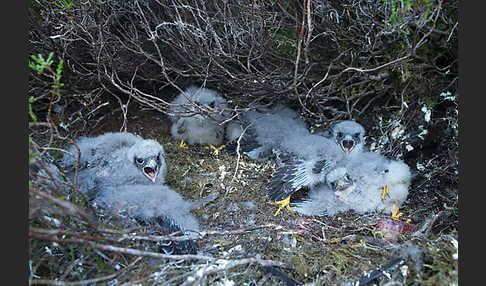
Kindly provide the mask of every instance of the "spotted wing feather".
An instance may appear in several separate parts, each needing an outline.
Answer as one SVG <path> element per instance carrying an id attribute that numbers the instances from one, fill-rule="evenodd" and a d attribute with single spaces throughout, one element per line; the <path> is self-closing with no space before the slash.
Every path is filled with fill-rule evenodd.
<path id="1" fill-rule="evenodd" d="M 311 187 L 323 181 L 326 174 L 334 165 L 332 161 L 323 159 L 315 161 L 307 161 L 290 157 L 282 161 L 282 166 L 277 169 L 270 179 L 270 182 L 267 188 L 269 191 L 269 196 L 271 199 L 276 201 L 281 200 L 303 188 L 307 187 Z"/>

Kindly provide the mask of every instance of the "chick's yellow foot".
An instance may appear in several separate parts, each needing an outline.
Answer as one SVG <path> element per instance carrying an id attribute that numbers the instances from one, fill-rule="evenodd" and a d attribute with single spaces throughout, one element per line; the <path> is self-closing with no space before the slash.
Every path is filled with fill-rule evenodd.
<path id="1" fill-rule="evenodd" d="M 399 208 L 397 204 L 392 212 L 392 219 L 397 220 L 401 219 L 399 218 L 404 214 L 400 212 L 399 214 Z"/>
<path id="2" fill-rule="evenodd" d="M 225 145 L 222 145 L 218 147 L 216 147 L 211 144 L 210 145 L 209 144 L 210 148 L 216 151 L 218 151 L 225 147 Z"/>
<path id="3" fill-rule="evenodd" d="M 225 145 L 222 145 L 218 147 L 216 147 L 211 144 L 209 145 L 210 149 L 215 150 L 213 151 L 217 154 L 219 154 L 219 151 L 225 147 Z"/>
<path id="4" fill-rule="evenodd" d="M 274 202 L 270 202 L 270 204 L 275 205 L 279 205 L 279 207 L 277 211 L 275 212 L 274 216 L 277 216 L 280 211 L 284 208 L 286 208 L 293 213 L 294 213 L 290 206 L 290 194 L 288 197 L 282 200 Z"/>
<path id="5" fill-rule="evenodd" d="M 183 138 L 180 142 L 179 147 L 184 149 L 188 149 L 188 147 L 186 143 L 185 144 L 184 140 Z"/>
<path id="6" fill-rule="evenodd" d="M 387 195 L 389 191 L 389 188 L 387 184 L 385 187 L 384 185 L 382 192 L 381 199 L 384 200 Z"/>

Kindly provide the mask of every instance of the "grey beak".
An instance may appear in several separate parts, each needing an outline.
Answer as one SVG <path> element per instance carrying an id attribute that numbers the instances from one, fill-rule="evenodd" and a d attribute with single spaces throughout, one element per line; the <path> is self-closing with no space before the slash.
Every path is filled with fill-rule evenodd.
<path id="1" fill-rule="evenodd" d="M 156 161 L 155 158 L 150 158 L 147 162 L 143 168 L 143 173 L 154 183 L 158 173 L 158 166 Z"/>
<path id="2" fill-rule="evenodd" d="M 351 135 L 347 135 L 341 140 L 341 144 L 340 145 L 343 151 L 348 153 L 351 152 L 355 145 L 355 142 Z"/>

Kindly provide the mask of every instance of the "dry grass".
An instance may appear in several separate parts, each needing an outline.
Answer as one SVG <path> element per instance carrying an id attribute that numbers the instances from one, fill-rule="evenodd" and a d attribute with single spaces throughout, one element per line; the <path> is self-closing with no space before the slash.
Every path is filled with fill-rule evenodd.
<path id="1" fill-rule="evenodd" d="M 390 240 L 389 234 L 376 228 L 376 223 L 387 216 L 377 213 L 361 215 L 351 212 L 329 217 L 306 217 L 285 211 L 274 217 L 276 207 L 267 203 L 264 185 L 276 166 L 274 161 L 258 163 L 242 156 L 236 170 L 237 157 L 228 155 L 224 149 L 218 153 L 204 146 L 193 146 L 184 150 L 169 136 L 165 118 L 145 122 L 144 118 L 155 118 L 147 110 L 144 116 L 135 114 L 131 131 L 162 142 L 167 154 L 168 170 L 167 183 L 189 200 L 197 200 L 210 194 L 218 194 L 217 198 L 193 212 L 201 223 L 203 231 L 196 238 L 201 252 L 192 256 L 173 256 L 160 254 L 152 234 L 147 229 L 135 226 L 130 230 L 124 229 L 114 220 L 107 220 L 107 214 L 92 212 L 82 196 L 71 190 L 67 191 L 66 202 L 78 207 L 100 222 L 89 223 L 76 211 L 59 205 L 56 209 L 41 207 L 42 214 L 30 217 L 30 243 L 31 283 L 71 285 L 69 281 L 78 281 L 82 284 L 94 281 L 109 285 L 159 284 L 164 285 L 231 285 L 232 281 L 237 285 L 286 285 L 283 278 L 270 270 L 269 265 L 279 265 L 282 274 L 302 283 L 345 285 L 361 278 L 397 258 L 402 259 L 374 282 L 380 285 L 393 281 L 405 285 L 457 284 L 457 224 L 457 205 L 438 213 L 433 211 L 427 216 L 417 214 L 429 198 L 425 197 L 407 200 L 403 219 L 411 219 L 416 231 L 400 234 Z M 421 188 L 415 180 L 411 188 L 411 198 Z M 35 201 L 53 205 L 52 198 L 42 198 Z"/>

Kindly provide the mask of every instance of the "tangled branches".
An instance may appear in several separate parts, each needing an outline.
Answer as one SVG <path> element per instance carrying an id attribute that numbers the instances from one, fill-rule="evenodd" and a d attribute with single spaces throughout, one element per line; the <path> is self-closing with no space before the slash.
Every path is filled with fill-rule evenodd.
<path id="1" fill-rule="evenodd" d="M 88 91 L 82 101 L 95 104 L 93 91 L 102 86 L 104 91 L 114 96 L 125 116 L 129 105 L 133 101 L 166 113 L 169 99 L 193 82 L 218 90 L 237 103 L 248 105 L 253 102 L 268 103 L 279 101 L 291 101 L 300 105 L 304 116 L 316 123 L 327 123 L 335 119 L 360 117 L 374 104 L 389 104 L 399 96 L 396 91 L 419 69 L 414 67 L 418 61 L 422 73 L 437 73 L 449 82 L 457 73 L 455 58 L 457 15 L 457 4 L 429 1 L 419 2 L 409 7 L 395 7 L 394 1 L 317 1 L 307 0 L 294 2 L 242 1 L 163 0 L 153 1 L 136 0 L 120 2 L 90 1 L 86 3 L 75 3 L 69 8 L 38 2 L 31 10 L 40 14 L 43 20 L 31 15 L 31 45 L 34 50 L 53 50 L 64 58 L 70 71 L 71 80 Z M 455 42 L 440 55 L 432 56 L 427 50 L 440 42 Z"/>

